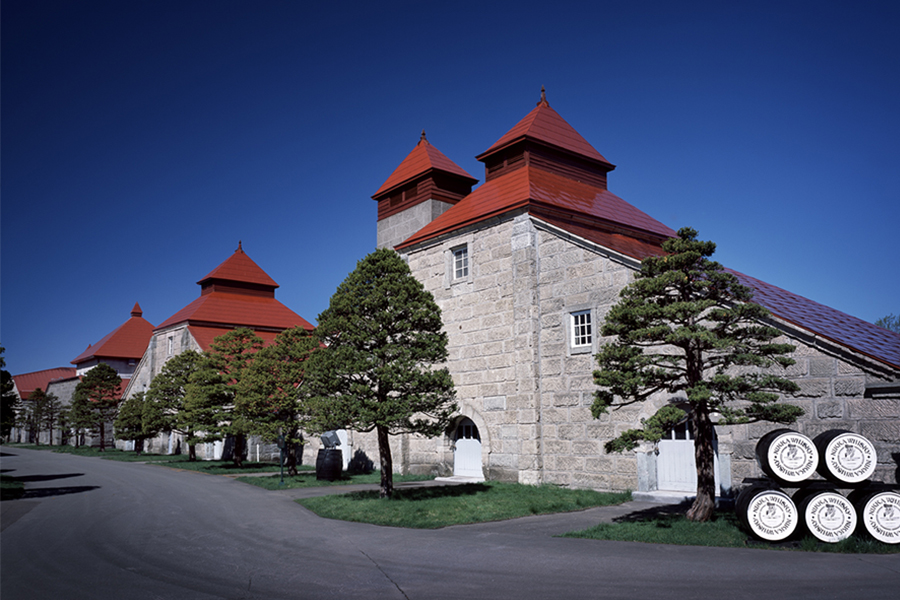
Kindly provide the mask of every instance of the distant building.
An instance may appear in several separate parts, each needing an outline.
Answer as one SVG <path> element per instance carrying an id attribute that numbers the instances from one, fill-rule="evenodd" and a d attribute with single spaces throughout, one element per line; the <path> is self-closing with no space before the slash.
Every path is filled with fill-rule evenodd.
<path id="1" fill-rule="evenodd" d="M 46 392 L 57 382 L 64 381 L 76 378 L 76 369 L 71 367 L 58 367 L 49 369 L 12 376 L 14 386 L 13 390 L 20 401 L 19 411 L 22 409 L 21 401 L 27 401 L 35 390 L 39 388 Z M 50 432 L 40 432 L 40 439 L 33 439 L 30 432 L 20 427 L 14 427 L 11 432 L 10 439 L 13 443 L 50 443 Z M 54 440 L 60 439 L 58 432 Z"/>
<path id="2" fill-rule="evenodd" d="M 461 414 L 446 435 L 433 441 L 406 435 L 394 441 L 397 471 L 428 472 L 532 483 L 688 495 L 696 489 L 692 439 L 683 423 L 656 447 L 646 445 L 636 452 L 605 454 L 603 443 L 675 399 L 660 395 L 649 402 L 594 419 L 589 411 L 595 389 L 592 374 L 601 340 L 597 330 L 623 287 L 632 281 L 642 258 L 661 253 L 660 244 L 676 232 L 607 190 L 607 176 L 615 168 L 552 108 L 543 96 L 532 111 L 477 158 L 485 165 L 485 183 L 470 193 L 474 179 L 423 138 L 372 198 L 378 202 L 377 246 L 396 248 L 439 304 L 449 339 L 449 367 L 456 385 Z M 796 348 L 788 374 L 802 389 L 791 401 L 807 411 L 795 427 L 812 437 L 827 429 L 847 429 L 866 435 L 878 449 L 877 480 L 896 482 L 900 435 L 900 335 L 739 273 L 734 274 L 755 291 L 755 300 L 771 310 L 773 323 Z M 717 479 L 724 494 L 745 478 L 762 475 L 754 459 L 755 442 L 774 425 L 717 426 Z M 377 446 L 358 434 L 350 443 L 371 453 Z"/>
<path id="3" fill-rule="evenodd" d="M 148 389 L 152 380 L 161 370 L 168 359 L 187 350 L 206 351 L 215 338 L 237 328 L 250 328 L 268 344 L 283 330 L 299 326 L 311 331 L 315 328 L 310 323 L 276 300 L 275 294 L 278 284 L 245 254 L 240 243 L 232 255 L 197 283 L 201 286 L 200 296 L 155 328 L 124 394 L 125 399 Z M 145 449 L 150 452 L 171 453 L 179 451 L 181 440 L 176 434 L 162 436 L 145 444 Z M 223 450 L 223 443 L 198 446 L 198 458 L 221 458 Z"/>

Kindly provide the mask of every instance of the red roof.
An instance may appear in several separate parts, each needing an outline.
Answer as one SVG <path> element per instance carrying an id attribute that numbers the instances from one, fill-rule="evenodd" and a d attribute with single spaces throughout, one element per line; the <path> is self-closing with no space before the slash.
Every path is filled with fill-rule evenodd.
<path id="1" fill-rule="evenodd" d="M 137 302 L 131 311 L 131 318 L 96 343 L 90 346 L 70 363 L 77 365 L 94 358 L 140 359 L 143 355 L 151 338 L 154 327 L 151 323 L 142 318 L 142 310 Z"/>
<path id="2" fill-rule="evenodd" d="M 239 244 L 238 250 L 208 275 L 198 282 L 202 287 L 201 296 L 156 327 L 157 331 L 182 323 L 196 326 L 221 328 L 225 331 L 238 327 L 258 328 L 280 330 L 300 326 L 308 330 L 315 329 L 311 324 L 275 299 L 274 294 L 277 284 L 245 254 Z M 241 284 L 253 284 L 253 289 Z M 219 286 L 211 282 L 224 284 Z"/>
<path id="3" fill-rule="evenodd" d="M 610 169 L 614 167 L 548 104 L 542 89 L 542 97 L 535 108 L 487 150 L 477 157 L 479 161 L 500 150 L 526 138 L 545 143 L 589 159 L 605 163 Z"/>
<path id="4" fill-rule="evenodd" d="M 751 288 L 754 292 L 753 301 L 765 307 L 775 316 L 827 339 L 894 367 L 900 369 L 900 334 L 891 331 L 803 297 L 731 269 L 724 269 L 738 277 L 741 283 Z"/>
<path id="5" fill-rule="evenodd" d="M 182 322 L 213 324 L 255 328 L 260 327 L 285 329 L 300 325 L 309 330 L 313 329 L 312 325 L 274 298 L 216 291 L 201 296 L 158 326 L 157 331 Z"/>
<path id="6" fill-rule="evenodd" d="M 423 131 L 422 135 L 416 146 L 387 179 L 373 196 L 374 198 L 431 171 L 441 171 L 461 176 L 470 179 L 473 184 L 478 181 L 428 142 Z"/>
<path id="7" fill-rule="evenodd" d="M 274 288 L 279 287 L 277 283 L 243 252 L 240 241 L 239 246 L 231 256 L 198 282 L 201 285 L 214 280 L 247 283 Z"/>
<path id="8" fill-rule="evenodd" d="M 35 389 L 40 388 L 44 391 L 46 391 L 48 384 L 53 381 L 74 378 L 76 375 L 76 369 L 72 367 L 60 367 L 12 376 L 21 399 L 27 399 Z"/>
<path id="9" fill-rule="evenodd" d="M 400 249 L 519 208 L 526 208 L 529 212 L 555 210 L 560 214 L 588 217 L 594 227 L 609 227 L 611 232 L 625 233 L 629 231 L 642 237 L 648 234 L 660 240 L 675 236 L 676 232 L 603 188 L 573 180 L 559 174 L 532 167 L 521 167 L 485 183 L 405 241 L 396 247 Z M 641 249 L 637 254 L 625 253 L 639 258 L 647 254 Z M 555 224 L 562 222 L 557 218 Z"/>

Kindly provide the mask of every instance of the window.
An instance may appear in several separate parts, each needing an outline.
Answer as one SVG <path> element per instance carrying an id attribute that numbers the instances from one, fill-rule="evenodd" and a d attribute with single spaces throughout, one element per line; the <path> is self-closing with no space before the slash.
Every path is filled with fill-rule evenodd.
<path id="1" fill-rule="evenodd" d="M 467 246 L 463 246 L 452 250 L 452 257 L 453 279 L 456 280 L 468 278 L 469 270 L 468 253 Z"/>
<path id="2" fill-rule="evenodd" d="M 592 323 L 590 310 L 571 313 L 571 343 L 573 348 L 590 348 L 592 343 Z"/>
<path id="3" fill-rule="evenodd" d="M 167 338 L 167 356 L 169 356 L 173 355 L 174 346 L 174 342 L 173 337 L 171 337 L 171 336 Z"/>

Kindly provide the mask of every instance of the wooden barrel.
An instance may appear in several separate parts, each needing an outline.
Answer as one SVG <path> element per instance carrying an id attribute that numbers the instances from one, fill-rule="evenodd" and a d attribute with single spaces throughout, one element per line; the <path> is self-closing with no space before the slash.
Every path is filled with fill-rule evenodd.
<path id="1" fill-rule="evenodd" d="M 342 470 L 343 462 L 342 453 L 340 449 L 331 449 L 321 448 L 318 452 L 316 462 L 316 479 L 323 480 L 333 481 L 340 478 Z"/>
<path id="2" fill-rule="evenodd" d="M 811 439 L 804 435 L 790 429 L 778 429 L 765 434 L 758 442 L 756 448 L 756 456 L 758 464 L 763 471 L 778 482 L 787 483 L 797 483 L 805 480 L 813 474 L 818 466 L 819 460 L 819 455 L 815 445 Z"/>
<path id="3" fill-rule="evenodd" d="M 877 463 L 876 451 L 874 445 L 864 436 L 844 430 L 829 430 L 815 437 L 814 442 L 819 453 L 819 459 L 818 470 L 819 474 L 828 479 L 839 483 L 857 483 L 867 480 L 874 473 Z"/>
<path id="4" fill-rule="evenodd" d="M 823 542 L 835 543 L 847 538 L 854 533 L 858 522 L 857 512 L 852 502 L 847 498 L 835 490 L 824 487 L 813 487 L 798 491 L 792 498 L 799 509 L 801 525 L 812 535 Z"/>
<path id="5" fill-rule="evenodd" d="M 893 491 L 875 491 L 864 489 L 850 493 L 850 498 L 856 509 L 859 520 L 862 524 L 865 531 L 873 538 L 887 544 L 900 544 L 900 493 Z"/>
<path id="6" fill-rule="evenodd" d="M 735 509 L 739 519 L 748 531 L 758 538 L 767 541 L 781 541 L 792 535 L 798 526 L 798 514 L 797 507 L 789 496 L 779 489 L 765 486 L 753 486 L 743 490 L 737 499 Z"/>

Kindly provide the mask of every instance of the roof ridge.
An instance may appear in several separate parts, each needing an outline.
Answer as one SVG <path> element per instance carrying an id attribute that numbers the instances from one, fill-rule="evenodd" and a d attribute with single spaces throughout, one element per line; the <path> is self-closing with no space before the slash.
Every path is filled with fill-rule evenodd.
<path id="1" fill-rule="evenodd" d="M 473 183 L 478 181 L 427 140 L 424 128 L 419 140 L 414 148 L 399 164 L 372 197 L 373 199 L 420 176 L 425 174 L 432 170 L 444 172 L 471 179 Z"/>

